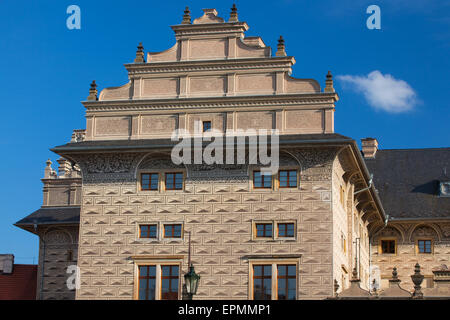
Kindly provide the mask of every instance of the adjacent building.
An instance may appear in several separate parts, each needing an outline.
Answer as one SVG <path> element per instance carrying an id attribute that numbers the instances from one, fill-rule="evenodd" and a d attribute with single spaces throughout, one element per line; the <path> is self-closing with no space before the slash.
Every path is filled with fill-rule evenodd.
<path id="1" fill-rule="evenodd" d="M 10 254 L 0 254 L 0 300 L 36 300 L 37 269 L 38 265 L 22 264 L 14 264 L 14 255 Z"/>

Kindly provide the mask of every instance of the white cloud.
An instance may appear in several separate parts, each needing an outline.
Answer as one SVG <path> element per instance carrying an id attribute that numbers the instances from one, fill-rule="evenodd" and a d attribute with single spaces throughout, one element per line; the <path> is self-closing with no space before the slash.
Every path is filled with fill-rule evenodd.
<path id="1" fill-rule="evenodd" d="M 392 113 L 399 113 L 409 111 L 418 103 L 417 96 L 412 87 L 406 82 L 402 80 L 396 79 L 390 74 L 383 75 L 380 71 L 376 70 L 370 73 L 366 76 L 343 75 L 337 76 L 337 79 L 347 84 L 351 85 L 353 89 L 363 94 L 369 104 L 376 109 L 380 109 Z"/>

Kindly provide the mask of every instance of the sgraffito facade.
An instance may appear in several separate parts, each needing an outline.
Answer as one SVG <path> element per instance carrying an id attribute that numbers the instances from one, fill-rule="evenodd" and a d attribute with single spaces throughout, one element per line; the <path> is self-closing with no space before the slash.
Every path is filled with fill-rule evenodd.
<path id="1" fill-rule="evenodd" d="M 234 7 L 227 22 L 213 9 L 204 9 L 204 15 L 191 22 L 190 11 L 186 10 L 182 23 L 174 26 L 176 44 L 166 51 L 146 54 L 140 44 L 134 62 L 126 65 L 130 81 L 121 87 L 107 88 L 98 93 L 96 82 L 92 83 L 88 98 L 83 103 L 86 108 L 86 130 L 74 130 L 70 143 L 51 149 L 61 156 L 58 176 L 47 164 L 44 180 L 44 202 L 42 208 L 16 224 L 41 236 L 38 295 L 42 299 L 184 299 L 183 276 L 188 270 L 188 258 L 201 278 L 195 299 L 324 299 L 335 295 L 335 281 L 344 289 L 349 286 L 353 267 L 362 281 L 362 287 L 369 290 L 371 261 L 370 232 L 386 224 L 386 215 L 356 142 L 350 138 L 334 133 L 335 94 L 331 72 L 327 74 L 324 89 L 316 80 L 295 78 L 290 75 L 296 59 L 287 55 L 284 40 L 280 38 L 275 56 L 259 37 L 245 37 L 246 23 L 240 22 Z M 262 163 L 173 163 L 172 152 L 178 141 L 171 139 L 177 129 L 211 138 L 232 137 L 232 146 L 237 147 L 241 134 L 261 129 L 277 132 L 279 153 L 279 171 L 269 176 L 261 175 Z M 66 286 L 68 264 L 77 264 L 80 269 L 80 287 L 74 291 Z M 252 151 L 248 136 L 243 149 L 247 157 Z M 226 154 L 227 148 L 218 146 L 214 151 Z M 207 143 L 199 145 L 202 151 L 208 149 Z"/>

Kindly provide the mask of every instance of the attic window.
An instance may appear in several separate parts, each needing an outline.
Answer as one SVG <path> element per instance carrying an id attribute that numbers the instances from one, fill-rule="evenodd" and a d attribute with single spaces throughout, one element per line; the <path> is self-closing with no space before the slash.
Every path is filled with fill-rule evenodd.
<path id="1" fill-rule="evenodd" d="M 440 182 L 439 191 L 439 196 L 444 197 L 450 197 L 450 181 L 442 181 Z"/>

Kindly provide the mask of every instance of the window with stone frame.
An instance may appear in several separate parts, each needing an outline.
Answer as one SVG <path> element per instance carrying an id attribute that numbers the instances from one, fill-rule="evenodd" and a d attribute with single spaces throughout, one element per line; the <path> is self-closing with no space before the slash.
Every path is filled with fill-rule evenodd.
<path id="1" fill-rule="evenodd" d="M 257 222 L 259 223 L 255 223 L 255 237 L 258 238 L 273 238 L 273 223 L 271 222 Z"/>
<path id="2" fill-rule="evenodd" d="M 157 231 L 158 227 L 157 224 L 147 224 L 145 225 L 140 225 L 139 228 L 139 238 L 146 239 L 157 239 Z"/>
<path id="3" fill-rule="evenodd" d="M 183 189 L 184 181 L 184 174 L 181 172 L 176 172 L 174 173 L 165 173 L 165 189 L 168 190 L 181 190 Z"/>
<path id="4" fill-rule="evenodd" d="M 164 224 L 163 227 L 163 238 L 182 238 L 182 224 Z"/>
<path id="5" fill-rule="evenodd" d="M 277 238 L 291 238 L 295 237 L 295 223 L 293 222 L 278 222 L 277 225 Z"/>
<path id="6" fill-rule="evenodd" d="M 141 191 L 154 191 L 158 190 L 159 184 L 159 174 L 157 173 L 141 173 Z"/>
<path id="7" fill-rule="evenodd" d="M 297 265 L 294 263 L 270 262 L 272 263 L 252 263 L 252 273 L 251 277 L 252 281 L 252 292 L 251 292 L 253 300 L 293 300 L 297 299 Z"/>
<path id="8" fill-rule="evenodd" d="M 282 188 L 296 188 L 298 185 L 298 171 L 296 170 L 279 170 L 278 178 L 279 180 L 279 187 Z"/>
<path id="9" fill-rule="evenodd" d="M 180 266 L 177 264 L 173 265 L 169 264 L 153 264 L 149 265 L 138 265 L 137 299 L 142 300 L 178 300 L 180 296 Z"/>
<path id="10" fill-rule="evenodd" d="M 418 253 L 429 254 L 431 254 L 433 250 L 433 243 L 431 239 L 418 239 L 417 242 L 417 249 Z"/>
<path id="11" fill-rule="evenodd" d="M 207 132 L 211 131 L 212 127 L 212 122 L 210 121 L 204 121 L 202 122 L 203 128 L 203 132 Z"/>
<path id="12" fill-rule="evenodd" d="M 384 254 L 395 254 L 396 252 L 396 240 L 394 239 L 381 239 L 380 241 L 380 245 L 381 253 Z"/>
<path id="13" fill-rule="evenodd" d="M 253 187 L 256 189 L 271 189 L 272 187 L 272 176 L 269 174 L 263 174 L 263 172 L 259 171 L 254 171 L 253 174 Z"/>

